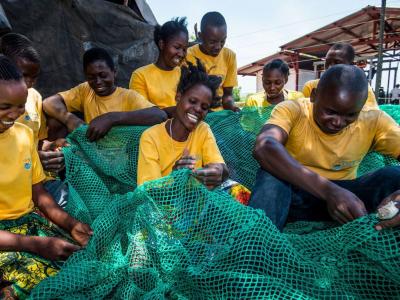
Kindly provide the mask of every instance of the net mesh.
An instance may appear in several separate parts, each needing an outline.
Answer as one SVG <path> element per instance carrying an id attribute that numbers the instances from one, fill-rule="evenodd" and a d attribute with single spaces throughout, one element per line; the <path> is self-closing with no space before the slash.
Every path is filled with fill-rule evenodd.
<path id="1" fill-rule="evenodd" d="M 183 170 L 136 188 L 136 167 L 139 138 L 145 127 L 114 128 L 103 140 L 90 144 L 85 137 L 85 128 L 78 129 L 69 138 L 71 146 L 65 149 L 67 176 L 71 194 L 66 210 L 93 228 L 94 234 L 86 248 L 70 256 L 58 275 L 46 279 L 33 290 L 31 297 L 35 299 L 97 299 L 101 298 L 126 299 L 400 299 L 400 230 L 375 231 L 373 226 L 378 220 L 371 214 L 340 227 L 327 223 L 298 222 L 287 226 L 285 233 L 280 233 L 262 212 L 242 205 L 221 191 L 209 191 L 192 177 L 188 170 Z M 207 118 L 233 178 L 251 189 L 258 166 L 251 155 L 256 135 L 270 114 L 271 108 L 263 109 L 244 109 L 241 113 L 221 112 L 210 114 Z M 359 167 L 359 175 L 389 164 L 397 164 L 395 160 L 370 152 Z M 389 106 L 381 107 L 400 122 L 400 108 Z"/>

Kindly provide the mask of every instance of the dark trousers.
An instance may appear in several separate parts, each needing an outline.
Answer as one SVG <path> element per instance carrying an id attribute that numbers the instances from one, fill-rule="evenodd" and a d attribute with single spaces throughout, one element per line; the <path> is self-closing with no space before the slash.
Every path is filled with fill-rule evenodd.
<path id="1" fill-rule="evenodd" d="M 328 213 L 327 207 L 325 201 L 317 198 L 305 191 L 275 177 L 262 169 L 259 169 L 251 196 L 249 206 L 264 210 L 266 214 L 281 231 L 288 220 L 290 222 L 299 221 L 323 221 L 332 220 Z M 384 198 L 394 192 L 400 189 L 400 166 L 390 166 L 378 170 L 353 180 L 348 180 L 332 181 L 336 184 L 352 192 L 360 198 L 364 203 L 368 212 L 373 212 Z"/>

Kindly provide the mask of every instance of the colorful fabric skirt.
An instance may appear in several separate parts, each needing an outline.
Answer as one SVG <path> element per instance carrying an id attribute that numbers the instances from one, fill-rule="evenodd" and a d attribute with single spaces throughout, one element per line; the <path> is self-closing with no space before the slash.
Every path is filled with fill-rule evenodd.
<path id="1" fill-rule="evenodd" d="M 24 299 L 28 297 L 32 289 L 42 280 L 57 273 L 62 263 L 59 263 L 50 261 L 33 254 L 24 252 L 0 251 L 0 290 L 0 298 L 15 298 Z M 54 237 L 61 237 L 70 240 L 71 238 L 61 229 L 36 213 L 32 212 L 16 220 L 6 220 L 0 221 L 0 230 L 4 230 L 17 234 L 31 236 Z"/>
<path id="2" fill-rule="evenodd" d="M 239 202 L 247 206 L 250 199 L 251 193 L 249 189 L 235 181 L 229 179 L 222 183 L 220 187 L 221 189 L 229 194 Z"/>

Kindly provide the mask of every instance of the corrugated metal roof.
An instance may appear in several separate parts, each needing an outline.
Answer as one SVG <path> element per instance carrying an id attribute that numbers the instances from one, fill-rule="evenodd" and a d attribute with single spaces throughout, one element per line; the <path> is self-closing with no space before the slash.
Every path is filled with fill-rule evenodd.
<path id="1" fill-rule="evenodd" d="M 377 55 L 379 40 L 378 36 L 379 32 L 380 7 L 368 6 L 354 13 L 303 36 L 281 46 L 281 51 L 289 50 L 322 58 L 334 43 L 343 42 L 352 44 L 356 52 L 356 56 L 369 57 Z M 385 26 L 384 49 L 400 50 L 400 8 L 386 8 L 385 13 Z M 251 64 L 239 68 L 238 74 L 243 75 L 254 75 L 262 69 L 263 64 L 272 59 L 276 58 L 274 53 L 274 55 L 261 59 Z"/>

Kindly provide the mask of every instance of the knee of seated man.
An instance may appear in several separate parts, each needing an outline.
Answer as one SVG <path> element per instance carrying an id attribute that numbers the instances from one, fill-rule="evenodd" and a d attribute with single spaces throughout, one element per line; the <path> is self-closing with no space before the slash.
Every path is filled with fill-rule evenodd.
<path id="1" fill-rule="evenodd" d="M 381 181 L 383 183 L 390 183 L 396 186 L 397 186 L 398 189 L 400 189 L 400 166 L 390 166 L 383 168 L 380 170 L 378 170 L 379 174 L 379 181 Z"/>

